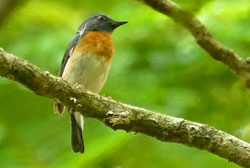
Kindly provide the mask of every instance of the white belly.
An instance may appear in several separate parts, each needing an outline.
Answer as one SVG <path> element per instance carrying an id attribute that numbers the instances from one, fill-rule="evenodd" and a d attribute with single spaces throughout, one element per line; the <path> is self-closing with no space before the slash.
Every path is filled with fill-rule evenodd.
<path id="1" fill-rule="evenodd" d="M 102 59 L 95 56 L 86 55 L 78 54 L 73 54 L 68 60 L 62 76 L 62 78 L 70 82 L 71 83 L 76 83 L 83 84 L 85 88 L 93 92 L 98 93 L 103 87 L 106 81 L 110 66 L 110 63 Z"/>

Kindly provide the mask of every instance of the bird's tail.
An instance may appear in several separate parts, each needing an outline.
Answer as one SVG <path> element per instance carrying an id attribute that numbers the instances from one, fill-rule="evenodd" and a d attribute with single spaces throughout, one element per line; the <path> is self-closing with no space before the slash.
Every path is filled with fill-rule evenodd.
<path id="1" fill-rule="evenodd" d="M 78 112 L 73 112 L 75 113 L 70 113 L 71 129 L 71 143 L 73 151 L 77 153 L 77 152 L 84 153 L 85 148 L 84 146 L 83 133 L 83 116 Z"/>

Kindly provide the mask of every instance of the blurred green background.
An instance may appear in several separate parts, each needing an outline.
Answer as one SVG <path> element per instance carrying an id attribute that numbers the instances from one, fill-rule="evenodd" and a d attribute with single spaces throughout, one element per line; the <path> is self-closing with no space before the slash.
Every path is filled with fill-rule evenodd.
<path id="1" fill-rule="evenodd" d="M 169 115 L 179 117 L 206 124 L 234 135 L 246 141 L 250 142 L 250 104 L 249 91 L 245 88 L 244 83 L 225 66 L 211 58 L 205 51 L 198 46 L 190 34 L 181 26 L 176 24 L 169 18 L 140 3 L 130 0 L 110 1 L 94 0 L 80 0 L 76 1 L 66 0 L 57 1 L 47 0 L 12 0 L 13 4 L 7 15 L 1 18 L 0 33 L 0 45 L 6 51 L 28 60 L 39 67 L 56 75 L 59 69 L 64 52 L 79 25 L 89 16 L 96 13 L 105 13 L 118 20 L 126 20 L 130 23 L 118 29 L 112 35 L 116 50 L 107 82 L 101 93 L 111 97 L 122 102 L 142 107 Z M 199 168 L 237 168 L 238 166 L 210 153 L 178 144 L 161 142 L 151 137 L 139 134 L 127 133 L 123 131 L 114 131 L 95 119 L 85 118 L 85 133 L 86 153 L 82 155 L 73 153 L 70 146 L 70 132 L 68 115 L 57 116 L 53 114 L 53 101 L 36 95 L 16 82 L 1 78 L 0 85 L 0 164 L 3 168 L 21 167 L 52 168 L 63 167 L 86 168 L 126 168 L 139 167 L 148 168 L 161 167 L 182 168 L 186 167 Z M 218 40 L 232 49 L 242 57 L 250 56 L 250 0 L 176 0 L 182 7 L 194 13 L 207 27 Z M 0 0 L 0 5 L 2 8 L 5 0 Z"/>

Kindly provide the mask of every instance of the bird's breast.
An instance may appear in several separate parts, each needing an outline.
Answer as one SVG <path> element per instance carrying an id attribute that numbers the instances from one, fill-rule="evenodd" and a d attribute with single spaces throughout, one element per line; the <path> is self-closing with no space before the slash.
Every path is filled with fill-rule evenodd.
<path id="1" fill-rule="evenodd" d="M 97 31 L 90 31 L 89 33 L 79 40 L 74 52 L 79 53 L 89 54 L 97 56 L 99 58 L 105 59 L 106 61 L 110 61 L 114 53 L 114 46 L 111 38 L 111 34 L 107 32 Z"/>
<path id="2" fill-rule="evenodd" d="M 71 83 L 75 83 L 82 84 L 86 87 L 85 88 L 93 92 L 97 93 L 101 90 L 104 85 L 106 81 L 110 66 L 110 62 L 102 59 L 98 59 L 98 58 L 90 54 L 82 54 L 76 53 L 74 52 L 72 56 L 69 59 L 65 68 L 62 78 L 66 80 Z"/>

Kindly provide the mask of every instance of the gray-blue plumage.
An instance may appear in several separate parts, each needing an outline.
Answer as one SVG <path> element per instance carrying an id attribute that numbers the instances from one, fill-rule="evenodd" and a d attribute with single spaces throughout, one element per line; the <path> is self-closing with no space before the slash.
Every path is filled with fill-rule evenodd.
<path id="1" fill-rule="evenodd" d="M 83 38 L 88 32 L 89 31 L 98 31 L 111 32 L 116 28 L 121 25 L 127 23 L 126 21 L 118 21 L 120 22 L 115 21 L 111 18 L 108 16 L 104 14 L 96 14 L 90 17 L 86 20 L 79 26 L 78 31 L 73 38 L 69 44 L 67 49 L 64 55 L 61 65 L 61 67 L 59 75 L 61 77 L 63 73 L 65 67 L 70 56 L 73 52 L 80 38 Z"/>
<path id="2" fill-rule="evenodd" d="M 107 78 L 110 66 L 110 62 L 106 62 L 106 61 L 98 58 L 94 55 L 90 53 L 85 53 L 80 50 L 80 53 L 77 49 L 81 48 L 79 41 L 87 35 L 89 31 L 96 31 L 107 32 L 111 33 L 117 27 L 128 22 L 123 22 L 115 21 L 106 15 L 104 14 L 97 14 L 90 17 L 79 26 L 78 31 L 70 42 L 64 54 L 60 69 L 59 76 L 71 83 L 77 83 L 83 85 L 87 89 L 93 92 L 98 93 L 102 88 Z M 74 152 L 84 153 L 84 142 L 82 134 L 83 126 L 83 116 L 78 112 L 74 112 L 70 109 L 71 133 L 71 141 L 72 147 Z M 64 109 L 64 105 L 60 103 L 55 103 L 55 113 L 63 113 Z M 98 39 L 95 45 L 99 44 Z"/>

